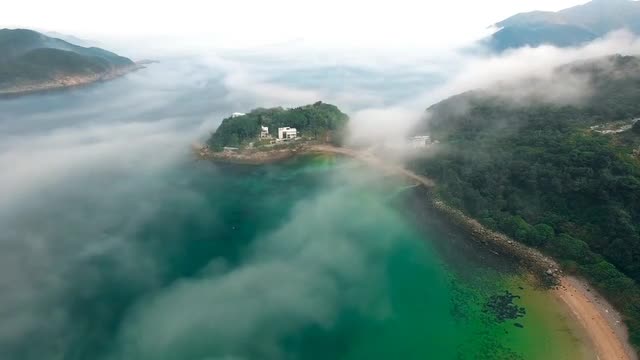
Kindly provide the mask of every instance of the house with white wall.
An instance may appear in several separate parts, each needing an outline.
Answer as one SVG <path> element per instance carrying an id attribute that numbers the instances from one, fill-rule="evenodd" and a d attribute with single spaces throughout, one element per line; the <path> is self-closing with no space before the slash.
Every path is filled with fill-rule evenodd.
<path id="1" fill-rule="evenodd" d="M 428 147 L 430 144 L 431 146 L 431 140 L 430 136 L 426 135 L 428 136 L 415 136 L 410 139 L 410 143 L 412 147 L 416 149 Z"/>
<path id="2" fill-rule="evenodd" d="M 292 140 L 297 138 L 297 128 L 284 127 L 282 128 L 278 128 L 278 140 Z"/>

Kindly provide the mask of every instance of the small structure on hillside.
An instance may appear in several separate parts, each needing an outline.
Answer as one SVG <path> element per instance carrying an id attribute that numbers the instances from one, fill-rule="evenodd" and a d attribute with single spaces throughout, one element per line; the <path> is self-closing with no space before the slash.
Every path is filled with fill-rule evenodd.
<path id="1" fill-rule="evenodd" d="M 234 113 L 233 113 L 231 117 L 234 118 L 235 118 L 247 115 L 244 113 L 236 112 Z"/>
<path id="2" fill-rule="evenodd" d="M 430 136 L 426 135 L 422 136 L 415 136 L 410 139 L 410 143 L 412 147 L 416 149 L 429 147 L 428 146 L 432 143 Z"/>
<path id="3" fill-rule="evenodd" d="M 602 134 L 617 134 L 625 132 L 634 129 L 636 125 L 640 122 L 640 118 L 637 118 L 630 121 L 618 121 L 599 125 L 591 126 L 590 129 L 595 132 Z"/>
<path id="4" fill-rule="evenodd" d="M 284 127 L 282 128 L 278 128 L 278 140 L 284 141 L 287 140 L 293 140 L 297 138 L 297 128 Z"/>
<path id="5" fill-rule="evenodd" d="M 260 138 L 263 139 L 270 138 L 269 129 L 268 127 L 262 126 L 261 125 L 261 129 Z"/>

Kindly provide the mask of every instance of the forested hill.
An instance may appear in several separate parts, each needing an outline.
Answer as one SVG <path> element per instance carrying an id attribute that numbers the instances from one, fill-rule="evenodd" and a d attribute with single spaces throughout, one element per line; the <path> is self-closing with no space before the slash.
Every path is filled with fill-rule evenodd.
<path id="1" fill-rule="evenodd" d="M 340 111 L 336 106 L 320 102 L 296 108 L 286 109 L 280 107 L 268 109 L 260 108 L 242 116 L 226 118 L 208 141 L 208 145 L 213 149 L 220 150 L 224 147 L 241 147 L 258 140 L 262 126 L 268 127 L 272 136 L 277 136 L 277 129 L 281 127 L 289 127 L 296 128 L 300 137 L 326 141 L 339 142 L 348 121 L 348 116 Z"/>
<path id="2" fill-rule="evenodd" d="M 589 93 L 575 105 L 552 105 L 554 101 L 544 101 L 535 95 L 545 95 L 545 87 L 554 85 L 534 78 L 524 83 L 502 85 L 501 89 L 480 89 L 454 96 L 429 108 L 428 112 L 433 116 L 431 120 L 420 125 L 422 130 L 427 130 L 441 137 L 453 136 L 479 137 L 490 136 L 495 132 L 487 130 L 501 130 L 496 134 L 503 136 L 505 132 L 513 132 L 524 126 L 537 126 L 547 129 L 554 127 L 582 127 L 640 116 L 640 58 L 616 55 L 604 58 L 577 62 L 559 67 L 554 70 L 555 78 L 554 82 L 585 82 L 582 89 L 570 86 L 562 90 L 570 95 L 576 93 Z M 504 94 L 527 94 L 527 89 L 536 88 L 542 89 L 514 101 Z M 528 106 L 518 106 L 522 101 Z"/>
<path id="3" fill-rule="evenodd" d="M 134 65 L 131 60 L 108 51 L 96 47 L 87 48 L 75 45 L 65 41 L 47 36 L 34 31 L 23 29 L 0 29 L 0 93 L 4 90 L 26 88 L 32 87 L 37 89 L 41 84 L 59 81 L 64 78 L 95 76 L 96 77 Z"/>
<path id="4" fill-rule="evenodd" d="M 415 161 L 412 165 L 417 171 L 437 179 L 439 195 L 450 204 L 463 210 L 489 227 L 505 233 L 522 242 L 538 248 L 560 260 L 567 270 L 586 276 L 623 312 L 630 330 L 631 341 L 640 346 L 640 155 L 640 122 L 634 122 L 640 115 L 640 59 L 617 56 L 568 65 L 556 71 L 589 75 L 593 92 L 579 105 L 554 105 L 544 101 L 514 102 L 487 90 L 479 90 L 456 96 L 430 108 L 431 118 L 421 125 L 420 132 L 427 130 L 441 143 L 440 149 L 433 157 Z"/>

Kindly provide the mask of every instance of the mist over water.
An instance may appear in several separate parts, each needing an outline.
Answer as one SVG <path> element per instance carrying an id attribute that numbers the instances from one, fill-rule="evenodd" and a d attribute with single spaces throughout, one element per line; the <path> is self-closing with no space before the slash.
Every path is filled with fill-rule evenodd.
<path id="1" fill-rule="evenodd" d="M 512 268 L 475 249 L 444 226 L 428 222 L 416 202 L 420 195 L 399 179 L 382 177 L 373 170 L 348 160 L 329 157 L 300 158 L 281 164 L 257 167 L 222 165 L 194 160 L 190 152 L 190 143 L 203 140 L 227 114 L 263 106 L 294 106 L 319 100 L 331 101 L 348 111 L 378 113 L 363 106 L 366 99 L 381 98 L 380 107 L 395 106 L 406 93 L 438 83 L 432 75 L 403 73 L 394 78 L 394 88 L 405 86 L 401 93 L 385 92 L 384 80 L 373 81 L 375 69 L 333 69 L 353 77 L 349 94 L 336 94 L 335 79 L 307 75 L 314 69 L 255 69 L 251 63 L 174 58 L 114 81 L 74 90 L 0 101 L 0 294 L 0 352 L 12 359 L 388 359 L 393 357 L 454 359 L 469 354 L 530 356 L 533 346 L 517 345 L 518 339 L 550 333 L 563 344 L 548 345 L 560 352 L 568 348 L 555 324 L 524 319 L 525 329 L 513 336 L 513 324 L 493 324 L 481 310 L 486 297 L 511 286 Z M 308 83 L 298 83 L 303 72 Z"/>
<path id="2" fill-rule="evenodd" d="M 352 288 L 353 293 L 370 291 L 352 286 L 373 275 L 367 256 L 380 256 L 390 246 L 387 239 L 369 253 L 360 251 L 362 244 L 344 243 L 342 257 L 331 261 L 348 232 L 368 228 L 366 221 L 330 232 L 332 217 L 311 225 L 332 207 L 345 218 L 356 209 L 333 204 L 340 196 L 340 187 L 314 201 L 310 200 L 322 180 L 292 171 L 223 168 L 207 163 L 195 163 L 190 154 L 190 143 L 204 139 L 227 114 L 260 106 L 301 105 L 292 90 L 281 99 L 249 94 L 253 89 L 234 80 L 229 70 L 200 60 L 179 58 L 157 64 L 116 81 L 60 92 L 0 101 L 0 166 L 5 170 L 0 178 L 0 263 L 1 311 L 4 321 L 0 328 L 0 346 L 15 358 L 101 358 L 179 358 L 191 352 L 200 357 L 240 354 L 279 358 L 280 341 L 306 326 L 330 326 L 340 308 L 337 295 L 341 288 Z M 299 259 L 291 255 L 311 241 L 304 234 L 323 234 L 330 241 L 318 241 Z M 249 339 L 258 330 L 268 334 L 260 345 L 248 346 Z M 203 332 L 200 340 L 187 341 L 194 331 Z M 353 294 L 352 307 L 363 306 L 356 298 L 369 296 Z M 265 329 L 271 320 L 283 329 Z M 270 282 L 275 289 L 262 294 Z M 269 310 L 269 293 L 274 298 Z M 367 221 L 375 221 L 375 212 Z"/>

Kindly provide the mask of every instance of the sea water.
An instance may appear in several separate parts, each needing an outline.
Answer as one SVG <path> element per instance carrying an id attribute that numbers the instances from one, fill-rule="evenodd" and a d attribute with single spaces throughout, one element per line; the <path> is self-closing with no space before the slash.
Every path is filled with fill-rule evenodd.
<path id="1" fill-rule="evenodd" d="M 567 317 L 548 294 L 535 288 L 513 265 L 476 246 L 463 235 L 451 229 L 424 209 L 419 209 L 420 195 L 401 179 L 386 176 L 353 161 L 329 156 L 312 156 L 264 166 L 223 165 L 206 162 L 190 163 L 165 175 L 165 190 L 153 214 L 131 240 L 139 244 L 138 255 L 150 258 L 158 272 L 154 283 L 140 288 L 102 268 L 95 295 L 77 305 L 75 317 L 85 322 L 73 346 L 86 358 L 134 359 L 577 359 L 586 356 L 586 350 Z M 520 297 L 513 302 L 527 311 L 523 317 L 500 321 L 486 307 L 491 297 L 507 291 Z"/>

